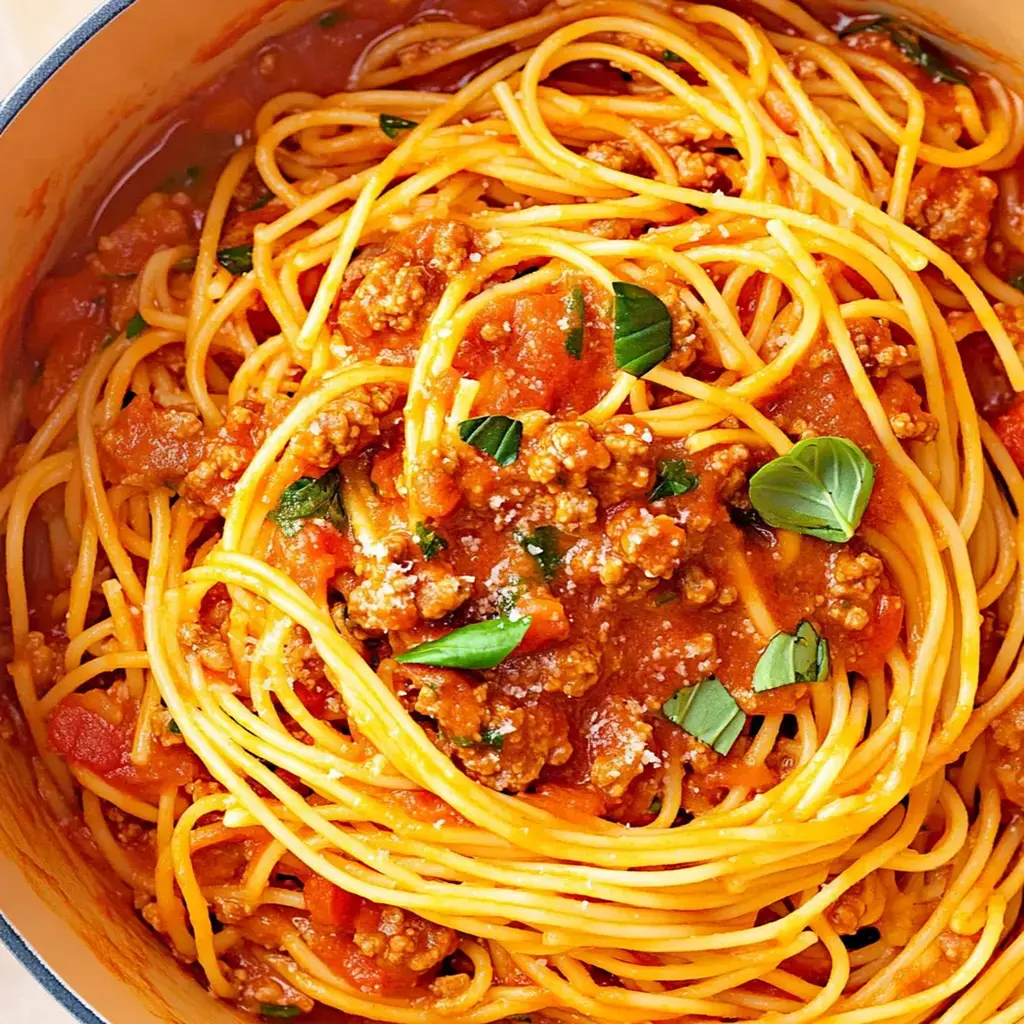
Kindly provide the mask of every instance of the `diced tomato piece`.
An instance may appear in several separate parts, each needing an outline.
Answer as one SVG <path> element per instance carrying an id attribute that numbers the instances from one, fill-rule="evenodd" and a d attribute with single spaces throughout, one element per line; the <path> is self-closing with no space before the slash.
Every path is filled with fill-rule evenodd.
<path id="1" fill-rule="evenodd" d="M 527 594 L 520 598 L 516 606 L 517 610 L 524 615 L 532 615 L 532 620 L 525 636 L 517 649 L 517 653 L 526 653 L 537 650 L 549 644 L 559 642 L 569 638 L 570 626 L 563 605 L 558 599 L 546 596 L 534 596 Z"/>
<path id="2" fill-rule="evenodd" d="M 848 645 L 843 645 L 844 651 L 849 651 L 847 668 L 860 673 L 866 673 L 880 669 L 884 665 L 886 656 L 898 642 L 903 623 L 904 607 L 902 599 L 898 595 L 882 594 L 878 600 L 875 613 L 868 627 L 859 633 L 850 635 Z"/>
<path id="3" fill-rule="evenodd" d="M 1018 397 L 1009 410 L 992 421 L 992 425 L 995 431 L 1018 467 L 1024 472 L 1024 397 Z"/>
<path id="4" fill-rule="evenodd" d="M 585 824 L 590 818 L 603 816 L 607 810 L 606 798 L 599 792 L 588 786 L 569 786 L 552 783 L 543 783 L 538 785 L 535 792 L 520 798 L 568 820 Z"/>
<path id="5" fill-rule="evenodd" d="M 394 499 L 399 496 L 395 481 L 402 475 L 404 468 L 404 452 L 401 447 L 382 450 L 375 455 L 370 475 L 379 495 L 384 498 Z"/>
<path id="6" fill-rule="evenodd" d="M 411 988 L 418 978 L 414 973 L 397 967 L 385 966 L 362 953 L 351 939 L 343 936 L 329 934 L 315 937 L 312 944 L 315 953 L 361 992 L 379 994 L 404 988 Z"/>
<path id="7" fill-rule="evenodd" d="M 89 321 L 96 325 L 104 324 L 104 306 L 106 299 L 105 281 L 92 269 L 88 268 L 75 274 L 48 278 L 41 283 L 36 291 L 26 334 L 28 354 L 36 358 L 46 355 L 53 341 L 62 331 L 81 321 Z"/>
<path id="8" fill-rule="evenodd" d="M 98 348 L 107 332 L 102 322 L 94 320 L 79 320 L 62 329 L 54 339 L 44 364 L 42 375 L 29 390 L 26 402 L 26 413 L 32 427 L 39 428 L 62 398 L 80 376 L 89 359 Z"/>
<path id="9" fill-rule="evenodd" d="M 185 746 L 163 747 L 157 743 L 152 744 L 149 762 L 143 765 L 133 765 L 130 757 L 138 713 L 138 703 L 119 701 L 100 689 L 81 694 L 73 694 L 57 705 L 48 722 L 49 744 L 70 763 L 88 769 L 117 787 L 133 793 L 143 799 L 156 800 L 168 783 L 185 784 L 199 777 L 201 766 L 193 754 Z"/>
<path id="10" fill-rule="evenodd" d="M 363 901 L 358 897 L 344 890 L 320 876 L 312 876 L 304 885 L 304 895 L 307 909 L 314 924 L 319 926 L 352 934 L 355 929 L 355 919 Z"/>
<path id="11" fill-rule="evenodd" d="M 276 532 L 270 555 L 270 561 L 285 572 L 310 596 L 321 603 L 326 603 L 326 593 L 327 583 L 339 569 L 352 567 L 353 547 L 351 540 L 333 527 L 308 520 L 294 536 L 288 537 L 281 531 Z"/>

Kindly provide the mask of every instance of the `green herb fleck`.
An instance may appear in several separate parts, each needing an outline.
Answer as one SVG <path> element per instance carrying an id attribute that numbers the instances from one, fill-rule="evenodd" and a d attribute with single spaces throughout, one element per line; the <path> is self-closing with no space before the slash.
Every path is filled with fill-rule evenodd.
<path id="1" fill-rule="evenodd" d="M 745 714 L 723 684 L 713 675 L 694 686 L 685 687 L 677 691 L 661 708 L 665 717 L 722 755 L 728 754 L 746 722 Z"/>
<path id="2" fill-rule="evenodd" d="M 1024 293 L 1024 272 L 1019 272 L 1010 277 L 1007 283 L 1012 287 Z"/>
<path id="3" fill-rule="evenodd" d="M 318 25 L 325 30 L 332 28 L 341 22 L 350 19 L 351 15 L 347 11 L 333 10 L 322 15 L 318 20 Z"/>
<path id="4" fill-rule="evenodd" d="M 919 34 L 907 23 L 883 15 L 866 22 L 856 22 L 840 31 L 839 35 L 842 39 L 864 31 L 875 31 L 887 33 L 894 44 L 906 58 L 924 69 L 934 81 L 941 81 L 953 84 L 965 85 L 966 81 L 962 75 L 950 66 L 945 56 L 938 51 L 922 47 Z"/>
<path id="5" fill-rule="evenodd" d="M 752 505 L 768 525 L 810 535 L 831 542 L 846 542 L 852 537 L 867 506 L 873 487 L 875 471 L 871 462 L 858 446 L 845 438 L 824 436 L 809 438 L 796 444 L 788 454 L 774 459 L 756 472 L 750 479 L 749 492 Z"/>
<path id="6" fill-rule="evenodd" d="M 659 596 L 654 603 L 654 607 L 660 607 L 668 603 L 678 600 L 679 596 L 676 592 L 668 591 Z"/>
<path id="7" fill-rule="evenodd" d="M 172 270 L 179 272 L 186 272 L 194 270 L 197 265 L 197 257 L 193 256 L 184 258 L 173 265 Z"/>
<path id="8" fill-rule="evenodd" d="M 649 497 L 650 501 L 658 500 L 670 497 L 683 495 L 695 489 L 699 483 L 699 477 L 688 470 L 686 463 L 682 460 L 669 459 L 659 461 L 657 482 Z"/>
<path id="9" fill-rule="evenodd" d="M 821 637 L 810 623 L 803 619 L 792 634 L 780 630 L 773 636 L 759 658 L 753 677 L 753 690 L 761 692 L 796 683 L 811 683 L 823 681 L 829 677 L 830 669 L 829 645 L 827 639 Z"/>
<path id="10" fill-rule="evenodd" d="M 141 312 L 136 312 L 127 325 L 125 329 L 125 334 L 128 339 L 133 339 L 140 335 L 148 326 L 147 322 L 143 318 Z"/>
<path id="11" fill-rule="evenodd" d="M 492 415 L 465 420 L 459 424 L 459 436 L 466 443 L 491 456 L 501 466 L 505 467 L 515 462 L 519 451 L 523 428 L 521 422 L 502 415 Z"/>
<path id="12" fill-rule="evenodd" d="M 250 206 L 247 209 L 249 212 L 262 209 L 265 207 L 275 198 L 274 193 L 267 191 Z"/>
<path id="13" fill-rule="evenodd" d="M 664 49 L 661 56 L 661 60 L 665 62 L 679 63 L 684 62 L 683 58 L 675 52 L 668 49 Z"/>
<path id="14" fill-rule="evenodd" d="M 557 573 L 562 560 L 560 545 L 561 534 L 559 530 L 552 526 L 543 526 L 538 528 L 531 534 L 518 534 L 516 539 L 525 552 L 533 557 L 540 568 L 545 580 L 551 581 Z"/>
<path id="15" fill-rule="evenodd" d="M 282 1006 L 274 1004 L 261 1004 L 259 1006 L 259 1012 L 261 1016 L 276 1018 L 291 1018 L 300 1015 L 302 1011 L 297 1006 Z"/>
<path id="16" fill-rule="evenodd" d="M 340 530 L 344 527 L 346 519 L 342 496 L 340 471 L 336 467 L 319 478 L 302 477 L 283 491 L 277 507 L 268 514 L 268 518 L 275 522 L 285 536 L 292 537 L 300 531 L 304 520 L 316 518 L 324 519 Z"/>
<path id="17" fill-rule="evenodd" d="M 417 523 L 415 527 L 415 538 L 425 560 L 429 561 L 448 547 L 447 541 L 433 530 L 429 528 L 423 523 Z"/>
<path id="18" fill-rule="evenodd" d="M 501 617 L 461 627 L 435 640 L 424 642 L 394 659 L 401 663 L 423 664 L 432 666 L 482 670 L 494 668 L 513 652 L 523 639 L 532 620 L 531 615 L 513 619 L 508 616 Z"/>
<path id="19" fill-rule="evenodd" d="M 181 735 L 181 731 L 179 727 L 174 719 L 170 719 L 167 725 L 167 729 L 171 734 L 176 735 Z"/>
<path id="20" fill-rule="evenodd" d="M 39 361 L 35 366 L 29 380 L 29 385 L 33 386 L 39 383 L 43 377 L 45 366 L 44 361 Z"/>
<path id="21" fill-rule="evenodd" d="M 584 344 L 585 316 L 585 300 L 582 288 L 578 285 L 573 287 L 566 297 L 567 313 L 567 321 L 568 325 L 564 342 L 565 350 L 573 359 L 580 360 L 582 356 Z"/>
<path id="22" fill-rule="evenodd" d="M 217 256 L 218 262 L 234 276 L 240 276 L 253 270 L 253 245 L 249 244 L 226 248 L 218 251 Z"/>
<path id="23" fill-rule="evenodd" d="M 672 319 L 666 306 L 659 298 L 646 289 L 628 282 L 615 282 L 613 286 L 615 298 L 614 305 L 614 349 L 617 366 L 633 376 L 641 377 L 665 359 L 671 351 L 672 333 Z"/>
<path id="24" fill-rule="evenodd" d="M 391 139 L 396 139 L 401 132 L 412 129 L 418 126 L 418 122 L 410 120 L 398 116 L 381 113 L 379 116 L 379 124 L 381 131 Z"/>

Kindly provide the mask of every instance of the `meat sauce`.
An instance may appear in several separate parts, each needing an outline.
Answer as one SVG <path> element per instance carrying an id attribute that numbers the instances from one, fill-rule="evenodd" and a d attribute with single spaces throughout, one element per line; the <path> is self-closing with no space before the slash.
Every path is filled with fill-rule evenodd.
<path id="1" fill-rule="evenodd" d="M 657 713 L 677 689 L 716 675 L 749 715 L 792 714 L 808 692 L 801 684 L 756 694 L 750 684 L 767 637 L 754 623 L 761 602 L 775 628 L 792 631 L 802 619 L 811 620 L 849 671 L 879 672 L 903 628 L 903 601 L 880 561 L 860 539 L 837 547 L 809 537 L 782 539 L 760 521 L 746 498 L 746 481 L 771 453 L 739 444 L 690 453 L 683 441 L 657 438 L 626 410 L 598 430 L 578 420 L 605 394 L 615 374 L 609 304 L 593 282 L 568 276 L 539 290 L 499 300 L 472 323 L 455 357 L 454 370 L 481 383 L 473 413 L 533 417 L 518 464 L 506 470 L 464 451 L 453 476 L 427 473 L 417 482 L 433 528 L 448 547 L 435 561 L 408 547 L 393 554 L 415 563 L 416 582 L 399 629 L 380 625 L 395 608 L 373 608 L 378 620 L 338 621 L 374 668 L 386 666 L 397 692 L 434 741 L 476 780 L 581 821 L 598 814 L 637 825 L 648 822 L 666 758 L 682 755 L 687 767 L 683 815 L 709 810 L 733 785 L 766 790 L 785 773 L 780 759 L 758 766 L 743 760 L 751 739 L 742 736 L 728 757 L 703 748 Z M 367 44 L 396 24 L 430 14 L 491 26 L 536 12 L 540 0 L 449 0 L 391 5 L 355 0 L 343 21 L 318 20 L 271 44 L 184 106 L 187 125 L 124 186 L 34 298 L 25 343 L 35 369 L 27 407 L 28 424 L 36 429 L 80 375 L 88 359 L 135 315 L 133 280 L 154 251 L 197 241 L 205 202 L 236 133 L 246 133 L 263 101 L 294 88 L 326 94 L 348 86 L 348 70 Z M 281 411 L 255 402 L 210 438 L 193 410 L 162 409 L 149 396 L 135 396 L 99 442 L 107 479 L 145 487 L 165 483 L 215 516 L 230 502 L 231 486 Z M 332 967 L 365 992 L 399 994 L 433 976 L 456 948 L 453 931 L 352 897 L 293 863 L 289 882 L 305 888 L 310 946 Z M 359 252 L 332 315 L 352 357 L 409 366 L 444 277 L 423 270 L 421 299 L 403 310 L 373 308 L 359 292 L 367 277 L 409 266 L 425 268 L 481 247 L 480 238 L 435 224 Z M 68 761 L 152 801 L 168 782 L 186 786 L 206 777 L 200 762 L 181 746 L 168 745 L 143 771 L 128 757 L 137 705 L 98 688 L 63 700 L 49 720 L 49 741 Z M 882 451 L 841 366 L 824 340 L 761 410 L 792 434 L 842 435 L 860 444 L 878 468 L 866 524 L 888 523 L 897 515 L 900 479 Z M 351 532 L 309 523 L 294 536 L 276 535 L 269 558 L 321 604 L 358 609 L 363 585 L 377 586 Z M 395 665 L 391 655 L 460 625 L 511 609 L 534 618 L 520 650 L 489 673 Z M 338 453 L 369 476 L 382 509 L 404 510 L 400 407 L 380 393 L 365 396 L 368 420 L 335 408 L 335 423 L 360 424 L 363 439 Z M 977 402 L 1024 468 L 1024 407 L 1014 398 L 983 337 L 964 342 Z M 342 717 L 316 651 L 295 656 L 304 706 L 326 721 Z M 924 424 L 920 393 L 901 375 L 880 373 L 873 380 L 887 414 Z M 649 502 L 659 465 L 666 460 L 682 460 L 700 482 L 689 494 Z M 562 87 L 615 92 L 621 73 L 600 65 L 562 68 Z M 583 357 L 575 359 L 565 349 L 567 301 L 572 288 L 582 287 L 586 310 Z M 292 920 L 273 907 L 244 921 L 246 937 L 270 946 Z M 282 212 L 272 203 L 256 212 L 235 206 L 224 237 L 244 245 L 255 226 Z M 552 525 L 558 568 L 545 573 L 515 520 L 535 529 Z M 397 796 L 415 818 L 458 822 L 457 814 L 428 794 Z M 223 616 L 211 605 L 195 641 L 205 657 L 216 658 Z M 481 66 L 457 66 L 408 86 L 450 90 Z M 677 350 L 678 366 L 711 381 L 722 371 L 695 351 Z M 260 300 L 246 314 L 257 341 L 277 333 L 277 323 Z M 903 61 L 874 32 L 851 44 L 885 59 Z M 990 197 L 969 183 L 964 201 L 969 216 L 991 213 Z M 740 297 L 741 326 L 749 328 L 758 294 L 756 277 Z M 387 936 L 414 933 L 409 955 L 388 959 Z M 950 90 L 921 81 L 940 119 Z M 299 284 L 306 302 L 316 293 L 322 271 L 309 271 Z M 262 968 L 244 949 L 235 958 L 259 982 Z M 949 220 L 941 229 L 960 246 L 975 244 Z M 43 607 L 64 585 L 46 582 L 34 606 Z M 179 374 L 181 352 L 173 346 L 159 357 Z M 225 869 L 211 860 L 200 879 L 212 883 Z M 267 1000 L 303 1006 L 294 992 Z M 674 543 L 684 554 L 665 561 Z"/>

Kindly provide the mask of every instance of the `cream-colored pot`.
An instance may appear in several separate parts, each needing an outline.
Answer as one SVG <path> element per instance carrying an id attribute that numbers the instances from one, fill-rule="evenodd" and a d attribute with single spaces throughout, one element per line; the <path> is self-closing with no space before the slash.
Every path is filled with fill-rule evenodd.
<path id="1" fill-rule="evenodd" d="M 334 5 L 328 0 L 108 0 L 31 73 L 0 106 L 0 360 L 9 386 L 18 354 L 18 330 L 27 296 L 65 243 L 68 231 L 99 203 L 106 190 L 128 167 L 141 142 L 156 136 L 161 122 L 183 97 L 265 40 Z M 0 938 L 65 1006 L 83 1022 L 119 1024 L 219 1024 L 242 1017 L 207 995 L 109 887 L 109 881 L 84 860 L 44 809 L 36 793 L 32 763 L 24 753 L 0 739 Z M 1000 53 L 1010 62 L 1024 60 L 1024 0 L 933 0 L 915 15 L 922 27 L 968 41 L 990 62 Z M 869 0 L 849 0 L 842 6 L 874 11 L 885 5 Z M 9 430 L 12 402 L 0 403 L 0 431 Z"/>

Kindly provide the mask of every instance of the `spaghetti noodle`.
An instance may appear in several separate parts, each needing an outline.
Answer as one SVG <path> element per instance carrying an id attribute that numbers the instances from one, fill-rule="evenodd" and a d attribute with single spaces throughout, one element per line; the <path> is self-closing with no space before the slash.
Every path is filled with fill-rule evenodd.
<path id="1" fill-rule="evenodd" d="M 744 9 L 639 0 L 576 0 L 491 28 L 436 18 L 398 28 L 364 52 L 344 93 L 285 92 L 266 103 L 198 209 L 193 193 L 157 194 L 104 240 L 79 274 L 45 283 L 28 330 L 41 362 L 1 499 L 10 618 L 9 672 L 41 762 L 41 788 L 63 817 L 80 812 L 97 848 L 180 958 L 197 964 L 213 994 L 269 1016 L 291 1016 L 321 1003 L 360 1018 L 394 1022 L 764 1020 L 774 1024 L 1023 1021 L 1024 672 L 1022 567 L 1024 270 L 1018 205 L 1023 103 L 993 76 L 957 67 L 909 26 L 887 17 L 823 23 L 788 0 L 757 0 Z M 459 88 L 426 87 L 471 65 Z"/>

